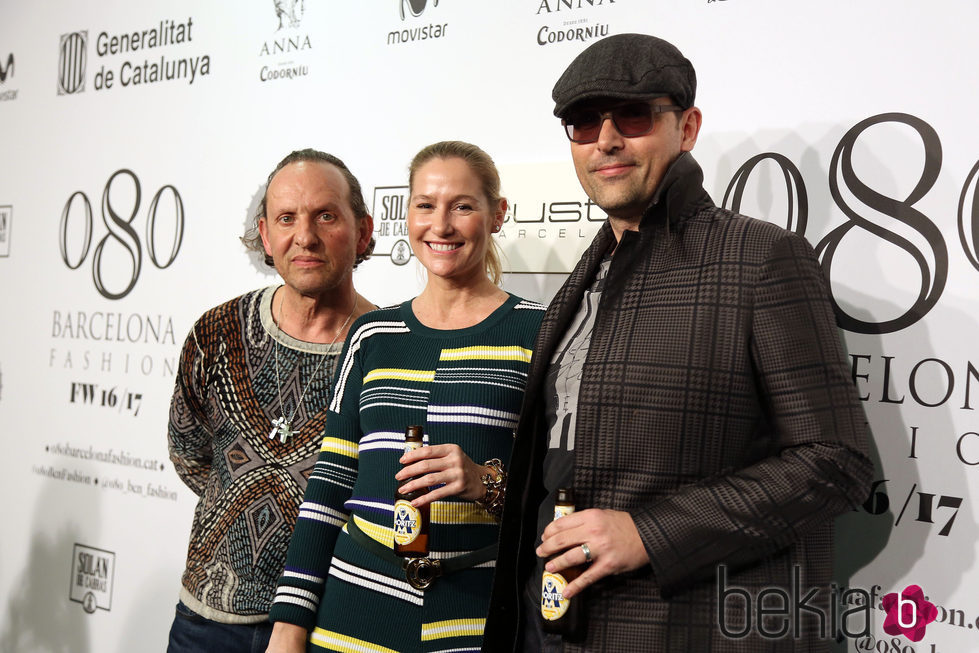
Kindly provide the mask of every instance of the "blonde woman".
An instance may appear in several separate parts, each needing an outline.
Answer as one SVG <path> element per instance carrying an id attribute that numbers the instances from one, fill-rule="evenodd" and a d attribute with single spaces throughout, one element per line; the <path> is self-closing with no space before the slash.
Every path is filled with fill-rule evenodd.
<path id="1" fill-rule="evenodd" d="M 429 146 L 417 154 L 410 166 L 408 228 L 411 247 L 428 274 L 424 290 L 411 301 L 364 315 L 353 327 L 338 372 L 321 455 L 310 481 L 270 618 L 276 622 L 269 651 L 342 651 L 476 651 L 480 648 L 492 578 L 505 475 L 533 344 L 544 308 L 500 289 L 501 267 L 492 234 L 501 228 L 508 203 L 500 194 L 499 176 L 490 157 L 476 146 L 450 140 Z M 393 504 L 397 483 L 414 477 L 402 490 L 429 490 L 414 505 L 430 504 L 429 558 L 439 567 L 427 588 L 404 570 L 393 552 Z M 424 424 L 426 447 L 404 454 L 403 436 L 406 425 Z"/>

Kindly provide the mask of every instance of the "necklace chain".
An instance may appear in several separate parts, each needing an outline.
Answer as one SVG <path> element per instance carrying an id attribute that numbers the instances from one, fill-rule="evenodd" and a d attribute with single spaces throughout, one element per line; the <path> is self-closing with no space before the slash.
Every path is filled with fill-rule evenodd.
<path id="1" fill-rule="evenodd" d="M 302 392 L 290 417 L 285 418 L 279 371 L 279 344 L 277 339 L 273 338 L 274 354 L 274 365 L 280 412 L 280 416 L 272 421 L 272 429 L 269 434 L 269 439 L 275 439 L 277 435 L 280 443 L 286 443 L 296 432 L 292 430 L 292 422 L 304 400 L 306 394 L 317 377 L 330 353 L 324 353 Z M 350 321 L 359 301 L 358 296 L 350 312 L 327 347 L 331 349 Z M 296 368 L 301 371 L 301 360 L 297 357 Z M 274 321 L 277 331 L 282 332 L 281 328 Z M 332 388 L 328 388 L 327 395 L 331 392 Z"/>

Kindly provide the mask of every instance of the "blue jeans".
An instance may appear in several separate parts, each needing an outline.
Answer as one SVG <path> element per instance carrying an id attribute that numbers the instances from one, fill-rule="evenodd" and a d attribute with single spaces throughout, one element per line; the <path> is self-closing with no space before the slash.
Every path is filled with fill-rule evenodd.
<path id="1" fill-rule="evenodd" d="M 175 617 L 169 635 L 167 653 L 265 653 L 271 636 L 272 624 L 268 622 L 253 624 L 226 624 L 213 621 L 197 614 L 181 602 L 177 603 Z"/>

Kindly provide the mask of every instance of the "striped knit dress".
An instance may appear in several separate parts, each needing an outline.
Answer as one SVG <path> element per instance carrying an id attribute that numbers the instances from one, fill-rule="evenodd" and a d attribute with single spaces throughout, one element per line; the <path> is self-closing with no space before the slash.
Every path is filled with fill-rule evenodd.
<path id="1" fill-rule="evenodd" d="M 480 324 L 460 330 L 436 330 L 423 325 L 414 317 L 410 302 L 365 314 L 353 325 L 338 370 L 320 455 L 309 482 L 270 617 L 310 629 L 310 651 L 477 651 L 480 647 L 495 563 L 491 562 L 443 576 L 422 592 L 409 586 L 401 569 L 359 546 L 347 533 L 346 522 L 352 518 L 364 533 L 391 549 L 393 545 L 393 505 L 406 425 L 424 424 L 426 445 L 456 443 L 477 463 L 496 457 L 508 462 L 536 332 L 543 314 L 543 306 L 512 296 Z M 432 504 L 429 543 L 432 558 L 446 558 L 465 554 L 497 542 L 498 525 L 483 509 L 472 502 L 453 498 Z"/>

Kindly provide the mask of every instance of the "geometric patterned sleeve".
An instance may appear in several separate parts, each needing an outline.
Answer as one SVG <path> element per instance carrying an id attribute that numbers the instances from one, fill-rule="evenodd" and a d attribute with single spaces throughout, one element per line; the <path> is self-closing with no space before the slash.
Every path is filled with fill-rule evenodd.
<path id="1" fill-rule="evenodd" d="M 317 462 L 309 479 L 287 555 L 286 563 L 270 612 L 270 620 L 291 623 L 312 631 L 316 625 L 317 612 L 332 558 L 335 542 L 349 515 L 344 505 L 351 496 L 358 470 L 358 447 L 361 437 L 359 414 L 359 399 L 363 375 L 360 355 L 361 332 L 356 321 L 338 363 L 323 439 Z"/>
<path id="2" fill-rule="evenodd" d="M 717 564 L 724 562 L 734 571 L 771 555 L 867 498 L 873 467 L 867 455 L 866 420 L 847 367 L 824 275 L 811 248 L 803 238 L 790 234 L 773 242 L 754 285 L 749 330 L 752 363 L 765 414 L 773 453 L 750 466 L 693 483 L 633 515 L 663 594 L 669 596 L 695 581 L 712 578 Z"/>
<path id="3" fill-rule="evenodd" d="M 213 452 L 213 434 L 206 416 L 205 401 L 206 384 L 205 373 L 206 367 L 205 356 L 197 337 L 197 325 L 195 325 L 185 342 L 181 352 L 173 397 L 171 403 L 168 430 L 168 445 L 170 458 L 178 475 L 187 486 L 199 496 L 204 492 L 210 471 Z"/>

